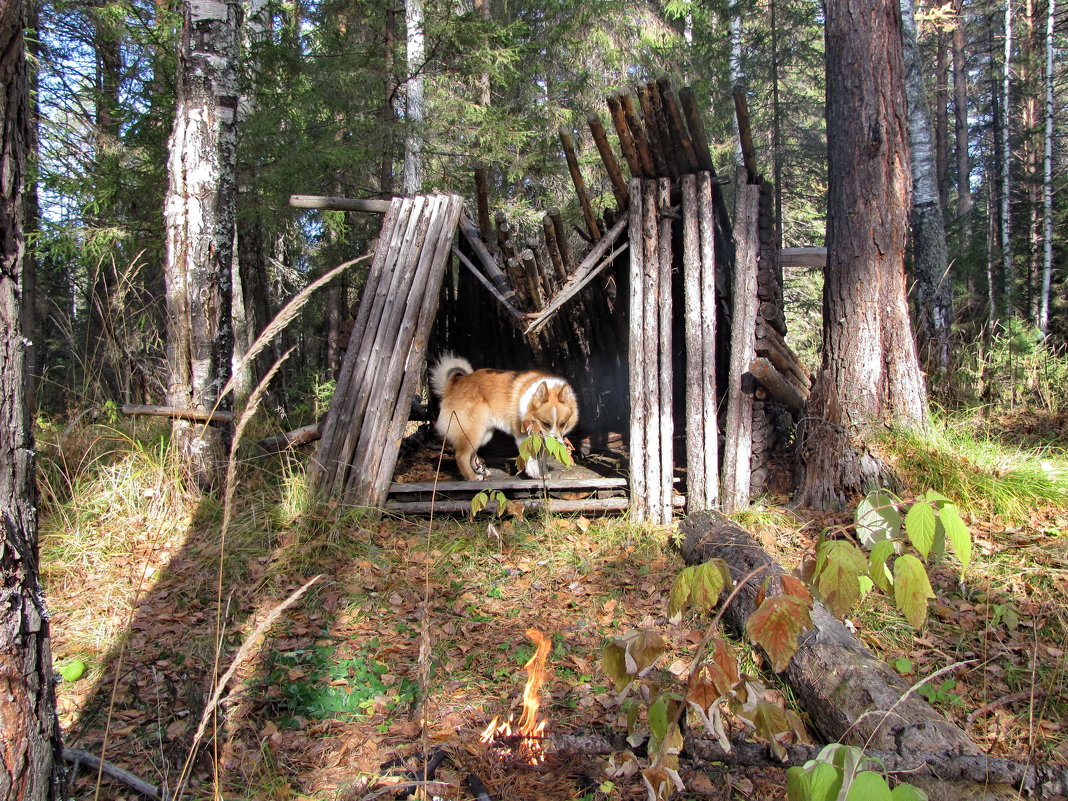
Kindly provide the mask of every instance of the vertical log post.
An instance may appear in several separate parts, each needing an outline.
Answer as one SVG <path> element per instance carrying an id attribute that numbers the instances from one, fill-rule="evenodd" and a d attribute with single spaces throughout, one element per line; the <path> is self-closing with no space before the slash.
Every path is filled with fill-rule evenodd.
<path id="1" fill-rule="evenodd" d="M 755 356 L 755 333 L 757 309 L 758 223 L 759 186 L 747 182 L 745 167 L 736 169 L 734 233 L 736 250 L 731 323 L 731 350 L 727 391 L 728 399 L 721 504 L 727 514 L 748 506 L 751 469 L 753 400 L 751 378 L 747 378 L 748 369 Z"/>
<path id="2" fill-rule="evenodd" d="M 646 470 L 648 459 L 645 420 L 647 412 L 646 395 L 646 374 L 642 363 L 646 334 L 644 319 L 644 275 L 646 271 L 645 258 L 646 251 L 643 224 L 646 215 L 644 207 L 643 181 L 636 176 L 630 182 L 629 227 L 630 275 L 629 385 L 630 405 L 630 428 L 629 447 L 630 469 L 630 517 L 636 523 L 646 522 L 650 516 Z"/>
<path id="3" fill-rule="evenodd" d="M 656 516 L 661 524 L 670 524 L 673 511 L 672 497 L 674 464 L 673 455 L 674 414 L 673 405 L 672 316 L 672 289 L 673 257 L 672 216 L 663 212 L 670 209 L 673 180 L 666 178 L 658 180 L 657 193 L 657 212 L 659 219 L 658 243 L 656 308 L 658 316 L 658 339 L 655 347 L 658 361 L 659 394 L 658 398 L 659 416 L 660 487 L 659 508 Z M 651 501 L 657 503 L 655 496 Z"/>
<path id="4" fill-rule="evenodd" d="M 697 196 L 701 267 L 700 271 L 701 315 L 703 375 L 702 402 L 704 407 L 702 415 L 706 501 L 708 505 L 718 505 L 720 496 L 719 477 L 719 444 L 716 343 L 717 339 L 717 298 L 716 283 L 717 266 L 715 242 L 715 207 L 713 197 L 714 176 L 710 172 L 704 171 L 697 175 Z"/>
<path id="5" fill-rule="evenodd" d="M 713 240 L 714 222 L 708 173 L 703 173 L 700 189 L 697 176 L 690 174 L 682 177 L 683 259 L 687 367 L 686 383 L 687 514 L 714 507 L 718 502 L 718 428 L 716 420 L 715 373 L 715 265 Z"/>
<path id="6" fill-rule="evenodd" d="M 672 514 L 673 433 L 672 408 L 671 318 L 671 217 L 662 213 L 670 202 L 671 181 L 632 179 L 630 205 L 630 345 L 629 350 L 631 410 L 630 436 L 631 516 L 637 522 L 649 522 L 660 525 L 670 522 Z"/>

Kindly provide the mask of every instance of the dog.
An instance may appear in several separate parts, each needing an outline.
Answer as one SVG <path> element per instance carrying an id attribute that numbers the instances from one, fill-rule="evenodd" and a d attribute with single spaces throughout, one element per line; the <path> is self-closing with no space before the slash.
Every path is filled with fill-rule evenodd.
<path id="1" fill-rule="evenodd" d="M 537 370 L 519 371 L 488 369 L 474 370 L 467 359 L 449 353 L 442 356 L 430 371 L 430 387 L 440 401 L 440 412 L 435 424 L 435 431 L 454 448 L 457 465 L 464 478 L 470 481 L 485 480 L 489 474 L 483 461 L 476 452 L 489 442 L 495 429 L 513 436 L 518 446 L 527 435 L 535 433 L 562 441 L 578 422 L 577 400 L 574 391 L 564 379 Z M 530 478 L 542 479 L 542 470 L 536 458 L 519 464 Z"/>

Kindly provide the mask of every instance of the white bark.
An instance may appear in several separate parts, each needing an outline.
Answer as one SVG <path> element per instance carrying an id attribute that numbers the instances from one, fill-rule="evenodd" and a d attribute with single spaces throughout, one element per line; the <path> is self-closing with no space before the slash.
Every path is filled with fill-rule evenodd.
<path id="1" fill-rule="evenodd" d="M 728 11 L 729 17 L 729 75 L 732 89 L 741 85 L 744 78 L 742 67 L 742 54 L 743 50 L 742 35 L 742 14 L 740 0 L 730 0 Z M 742 165 L 744 156 L 742 151 L 737 116 L 733 121 L 735 134 L 735 165 Z"/>
<path id="2" fill-rule="evenodd" d="M 1006 0 L 1004 23 L 1003 90 L 1002 105 L 1001 147 L 1002 157 L 1002 174 L 1000 208 L 1002 264 L 1005 284 L 1003 303 L 1006 310 L 1011 313 L 1013 309 L 1013 269 L 1010 236 L 1010 174 L 1011 170 L 1010 119 L 1011 108 L 1010 99 L 1011 58 L 1012 44 L 1012 0 Z"/>
<path id="3" fill-rule="evenodd" d="M 175 123 L 169 142 L 167 194 L 165 200 L 165 225 L 169 379 L 167 405 L 206 410 L 215 405 L 220 388 L 229 376 L 232 345 L 231 312 L 231 272 L 234 238 L 237 101 L 239 96 L 237 62 L 239 5 L 237 1 L 189 0 L 184 4 Z M 184 421 L 175 422 L 175 435 L 188 459 L 193 472 L 203 483 L 214 471 L 211 461 L 219 443 L 201 437 Z"/>
<path id="4" fill-rule="evenodd" d="M 1052 271 L 1053 221 L 1053 147 L 1054 125 L 1054 23 L 1056 5 L 1055 0 L 1049 0 L 1047 12 L 1046 45 L 1046 100 L 1043 187 L 1044 194 L 1043 241 L 1043 264 L 1041 294 L 1039 300 L 1038 326 L 1044 336 L 1048 326 L 1050 290 Z"/>
<path id="5" fill-rule="evenodd" d="M 911 216 L 913 235 L 914 266 L 918 329 L 917 333 L 923 361 L 930 374 L 936 378 L 948 372 L 950 359 L 949 337 L 952 309 L 951 285 L 930 113 L 926 98 L 921 70 L 913 0 L 899 0 L 902 20 L 902 41 L 909 123 L 909 140 L 913 190 Z"/>
<path id="6" fill-rule="evenodd" d="M 424 14 L 422 0 L 406 0 L 405 7 L 408 82 L 407 87 L 407 118 L 408 132 L 406 142 L 403 178 L 403 192 L 409 197 L 421 191 L 424 174 L 423 139 L 422 127 L 424 115 L 424 79 L 422 73 L 425 61 Z"/>

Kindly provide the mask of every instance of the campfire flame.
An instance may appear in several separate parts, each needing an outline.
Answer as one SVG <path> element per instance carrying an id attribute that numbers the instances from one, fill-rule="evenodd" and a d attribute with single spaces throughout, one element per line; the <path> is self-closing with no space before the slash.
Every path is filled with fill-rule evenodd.
<path id="1" fill-rule="evenodd" d="M 500 742 L 518 738 L 518 742 L 513 747 L 513 753 L 523 758 L 531 764 L 539 764 L 545 759 L 542 741 L 547 723 L 546 719 L 537 719 L 540 706 L 540 691 L 545 679 L 545 661 L 552 644 L 537 628 L 529 628 L 525 634 L 536 644 L 536 651 L 524 666 L 528 677 L 523 693 L 522 712 L 518 723 L 513 731 L 512 716 L 502 722 L 496 716 L 482 733 L 481 742 L 488 746 L 498 746 Z"/>

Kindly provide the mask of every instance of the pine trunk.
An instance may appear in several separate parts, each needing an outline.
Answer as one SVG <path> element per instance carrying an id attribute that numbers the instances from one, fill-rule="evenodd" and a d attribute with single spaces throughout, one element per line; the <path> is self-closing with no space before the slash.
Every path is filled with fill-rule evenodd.
<path id="1" fill-rule="evenodd" d="M 175 124 L 169 143 L 168 184 L 165 209 L 169 384 L 166 402 L 171 406 L 207 410 L 219 403 L 218 392 L 229 377 L 232 352 L 231 287 L 235 217 L 236 102 L 239 96 L 236 63 L 239 6 L 235 3 L 199 3 L 185 2 Z M 221 430 L 177 420 L 172 433 L 191 474 L 201 486 L 210 486 L 218 477 L 226 449 Z"/>
<path id="2" fill-rule="evenodd" d="M 23 185 L 26 175 L 26 147 L 29 136 L 28 84 L 23 35 L 25 9 L 19 0 L 0 3 L 0 321 L 0 463 L 0 507 L 5 518 L 0 543 L 0 720 L 0 801 L 40 801 L 63 798 L 62 752 L 53 685 L 48 616 L 38 576 L 39 565 L 34 480 L 35 463 L 32 430 L 26 402 L 25 344 L 20 325 L 22 313 L 22 274 L 25 252 L 23 225 Z"/>
<path id="3" fill-rule="evenodd" d="M 827 118 L 829 166 L 828 261 L 824 285 L 823 364 L 808 404 L 809 413 L 799 449 L 802 503 L 819 507 L 840 506 L 850 494 L 861 490 L 877 472 L 856 443 L 872 424 L 886 420 L 921 426 L 925 419 L 925 392 L 909 322 L 904 273 L 907 213 L 911 190 L 908 160 L 908 111 L 904 93 L 901 17 L 895 0 L 832 0 L 826 4 Z"/>

